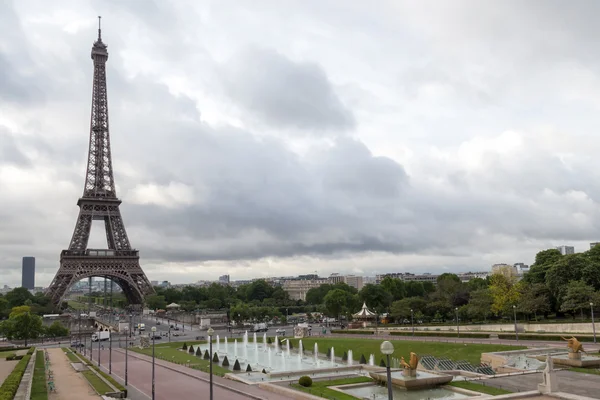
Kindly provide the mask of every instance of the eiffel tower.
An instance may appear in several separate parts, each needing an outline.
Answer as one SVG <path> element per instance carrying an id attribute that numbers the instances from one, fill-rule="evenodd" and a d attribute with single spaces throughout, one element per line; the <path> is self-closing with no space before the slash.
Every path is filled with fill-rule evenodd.
<path id="1" fill-rule="evenodd" d="M 113 174 L 110 145 L 108 117 L 106 74 L 106 64 L 108 57 L 107 46 L 103 42 L 101 36 L 101 28 L 99 24 L 97 41 L 93 44 L 91 55 L 94 67 L 91 121 L 88 162 L 83 196 L 77 202 L 80 210 L 71 241 L 68 249 L 61 252 L 59 269 L 46 293 L 55 305 L 59 305 L 68 289 L 74 284 L 84 278 L 103 277 L 116 283 L 121 287 L 130 305 L 140 306 L 144 301 L 144 297 L 155 292 L 139 264 L 139 252 L 131 247 L 119 209 L 122 200 L 117 198 Z M 108 249 L 91 249 L 87 247 L 93 220 L 104 220 Z"/>

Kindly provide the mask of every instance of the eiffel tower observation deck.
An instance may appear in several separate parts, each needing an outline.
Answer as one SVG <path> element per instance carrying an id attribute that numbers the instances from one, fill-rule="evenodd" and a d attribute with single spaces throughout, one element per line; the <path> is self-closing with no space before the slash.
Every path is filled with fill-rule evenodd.
<path id="1" fill-rule="evenodd" d="M 102 40 L 100 23 L 97 40 L 93 44 L 91 54 L 94 69 L 93 76 L 92 105 L 89 147 L 85 183 L 83 194 L 76 204 L 81 208 L 68 249 L 61 251 L 60 267 L 47 292 L 55 304 L 60 304 L 69 288 L 82 279 L 97 277 L 105 278 L 119 285 L 131 305 L 141 305 L 144 301 L 144 297 L 155 292 L 140 265 L 138 250 L 131 247 L 119 208 L 121 201 L 116 195 L 110 144 L 106 74 L 106 63 L 108 59 L 107 46 Z M 88 249 L 88 244 L 92 223 L 96 220 L 103 220 L 105 225 L 107 244 L 107 249 Z"/>

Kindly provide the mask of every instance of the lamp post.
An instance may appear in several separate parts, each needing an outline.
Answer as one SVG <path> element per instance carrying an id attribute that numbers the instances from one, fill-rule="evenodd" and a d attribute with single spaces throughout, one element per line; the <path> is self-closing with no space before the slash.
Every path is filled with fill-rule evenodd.
<path id="1" fill-rule="evenodd" d="M 459 318 L 458 313 L 458 309 L 456 306 L 455 311 L 456 316 L 457 332 L 457 336 L 459 339 L 460 335 Z"/>
<path id="2" fill-rule="evenodd" d="M 386 355 L 386 362 L 387 380 L 388 396 L 388 400 L 393 400 L 392 383 L 391 377 L 390 360 L 390 356 L 394 351 L 394 347 L 392 343 L 388 341 L 383 341 L 380 346 L 380 350 L 382 354 Z"/>
<path id="3" fill-rule="evenodd" d="M 593 339 L 595 344 L 596 342 L 596 333 L 594 317 L 594 311 L 593 306 L 594 306 L 593 302 L 590 302 L 591 313 L 592 323 L 593 333 L 594 339 Z"/>
<path id="4" fill-rule="evenodd" d="M 132 335 L 133 327 L 132 322 L 133 316 L 131 313 L 129 316 L 129 336 L 131 339 Z"/>
<path id="5" fill-rule="evenodd" d="M 414 323 L 414 313 L 413 309 L 409 310 L 411 311 L 411 320 L 412 332 L 412 336 L 416 335 L 415 334 Z"/>
<path id="6" fill-rule="evenodd" d="M 112 374 L 112 333 L 109 328 L 109 374 Z"/>
<path id="7" fill-rule="evenodd" d="M 517 342 L 519 340 L 518 333 L 517 324 L 516 311 L 516 307 L 517 306 L 513 305 L 514 319 L 514 325 L 516 338 Z"/>
<path id="8" fill-rule="evenodd" d="M 131 339 L 132 321 L 132 316 L 130 313 L 129 318 L 129 338 L 127 338 L 126 336 L 126 345 L 125 350 L 126 355 L 125 362 L 125 386 L 129 385 L 128 384 L 128 351 L 129 339 L 130 337 Z"/>
<path id="9" fill-rule="evenodd" d="M 152 333 L 152 400 L 155 400 L 155 337 L 156 327 L 152 327 L 151 329 Z"/>
<path id="10" fill-rule="evenodd" d="M 210 328 L 206 331 L 209 337 L 209 349 L 210 353 L 209 368 L 209 379 L 210 377 L 209 384 L 210 392 L 209 396 L 209 400 L 213 400 L 213 380 L 212 355 L 213 357 L 212 348 L 212 337 L 214 333 L 214 331 L 212 327 L 208 327 Z"/>
<path id="11" fill-rule="evenodd" d="M 100 369 L 101 363 L 101 352 L 100 335 L 98 338 L 98 366 Z"/>

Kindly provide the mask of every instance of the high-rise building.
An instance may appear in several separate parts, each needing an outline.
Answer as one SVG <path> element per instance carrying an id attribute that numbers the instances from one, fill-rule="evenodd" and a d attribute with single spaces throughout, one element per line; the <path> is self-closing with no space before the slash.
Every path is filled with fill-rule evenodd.
<path id="1" fill-rule="evenodd" d="M 223 285 L 228 285 L 230 282 L 230 276 L 228 275 L 223 275 L 218 278 L 219 283 Z"/>
<path id="2" fill-rule="evenodd" d="M 574 254 L 574 246 L 570 246 L 562 245 L 555 248 L 560 251 L 562 255 L 565 255 Z"/>
<path id="3" fill-rule="evenodd" d="M 344 277 L 345 279 L 345 283 L 349 286 L 353 287 L 360 291 L 363 287 L 363 278 L 362 276 L 348 275 Z"/>
<path id="4" fill-rule="evenodd" d="M 334 284 L 342 282 L 344 282 L 344 276 L 339 274 L 340 273 L 332 273 L 329 277 L 328 279 L 329 283 Z"/>
<path id="5" fill-rule="evenodd" d="M 153 280 L 152 282 L 151 280 L 151 285 L 154 287 L 159 285 L 159 281 L 155 280 Z"/>
<path id="6" fill-rule="evenodd" d="M 492 274 L 499 274 L 503 275 L 508 278 L 516 277 L 518 274 L 517 268 L 515 266 L 502 263 L 498 264 L 494 264 L 492 267 Z"/>
<path id="7" fill-rule="evenodd" d="M 23 287 L 29 290 L 33 290 L 35 286 L 35 257 L 23 257 L 22 262 L 22 287 Z"/>

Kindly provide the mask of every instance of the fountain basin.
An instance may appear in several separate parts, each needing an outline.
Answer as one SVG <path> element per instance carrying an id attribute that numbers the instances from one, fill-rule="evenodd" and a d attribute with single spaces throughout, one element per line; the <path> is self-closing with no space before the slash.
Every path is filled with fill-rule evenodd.
<path id="1" fill-rule="evenodd" d="M 437 386 L 443 385 L 452 381 L 453 376 L 431 372 L 425 372 L 420 370 L 416 371 L 416 377 L 409 376 L 405 376 L 403 369 L 395 369 L 391 371 L 391 382 L 393 386 L 399 387 L 408 390 L 431 388 Z M 370 376 L 377 381 L 383 382 L 387 382 L 387 374 L 385 370 L 378 372 L 369 372 Z"/>
<path id="2" fill-rule="evenodd" d="M 560 354 L 553 354 L 551 355 L 554 365 L 559 366 L 578 367 L 582 368 L 591 367 L 600 367 L 600 357 L 589 356 L 585 355 L 581 355 L 581 353 L 564 353 Z M 546 355 L 539 355 L 539 356 L 534 357 L 540 361 L 546 361 Z M 576 357 L 573 357 L 572 354 L 580 354 Z"/>
<path id="3" fill-rule="evenodd" d="M 464 399 L 471 396 L 444 388 L 427 388 L 419 390 L 413 390 L 409 391 L 398 388 L 393 388 L 393 398 L 400 400 L 412 400 L 435 399 L 441 400 L 458 399 Z M 335 390 L 363 399 L 380 400 L 387 400 L 388 396 L 387 387 L 380 386 L 368 383 L 366 384 L 359 384 L 331 387 Z"/>

